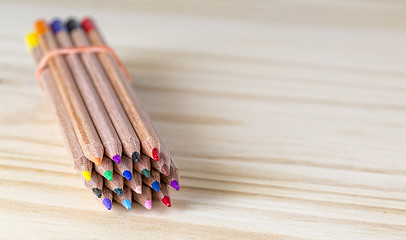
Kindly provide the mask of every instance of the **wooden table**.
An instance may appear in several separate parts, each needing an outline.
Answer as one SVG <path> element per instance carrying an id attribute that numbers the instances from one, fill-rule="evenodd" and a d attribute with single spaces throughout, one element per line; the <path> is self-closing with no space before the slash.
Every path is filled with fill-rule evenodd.
<path id="1" fill-rule="evenodd" d="M 215 1 L 164 1 L 130 0 L 54 1 L 2 0 L 0 7 L 0 239 L 329 239 L 406 239 L 406 4 L 401 1 L 315 1 Z M 24 34 L 31 30 L 33 21 L 38 17 L 50 19 L 56 15 L 64 17 L 91 15 L 96 18 L 110 44 L 115 48 L 135 78 L 134 86 L 181 169 L 181 191 L 173 193 L 173 205 L 170 209 L 155 201 L 153 210 L 148 211 L 139 206 L 129 212 L 116 204 L 113 211 L 107 212 L 82 185 L 82 181 L 72 169 L 57 128 L 55 116 L 34 77 L 34 63 L 24 45 Z"/>

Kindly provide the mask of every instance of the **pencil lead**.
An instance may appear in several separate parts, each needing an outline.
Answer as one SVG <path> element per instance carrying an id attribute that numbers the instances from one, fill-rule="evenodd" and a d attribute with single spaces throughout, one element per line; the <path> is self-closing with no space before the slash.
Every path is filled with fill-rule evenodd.
<path id="1" fill-rule="evenodd" d="M 172 180 L 171 183 L 170 183 L 173 188 L 177 191 L 179 191 L 180 188 L 177 180 Z"/>
<path id="2" fill-rule="evenodd" d="M 147 200 L 146 202 L 145 200 L 144 207 L 149 210 L 152 208 L 152 201 L 151 200 Z"/>
<path id="3" fill-rule="evenodd" d="M 161 191 L 160 190 L 160 185 L 158 181 L 156 181 L 152 183 L 152 188 L 157 192 Z"/>
<path id="4" fill-rule="evenodd" d="M 145 169 L 141 170 L 141 172 L 145 177 L 149 178 L 150 176 L 150 171 L 148 169 Z"/>
<path id="5" fill-rule="evenodd" d="M 91 173 L 88 171 L 82 171 L 82 173 L 81 173 L 84 178 L 88 181 L 92 180 L 91 179 Z"/>
<path id="6" fill-rule="evenodd" d="M 126 200 L 122 200 L 124 201 L 122 202 L 124 207 L 128 210 L 131 209 L 131 201 L 128 200 L 128 199 L 124 199 Z"/>
<path id="7" fill-rule="evenodd" d="M 140 163 L 140 156 L 139 152 L 135 152 L 137 151 L 133 152 L 132 157 L 133 160 L 138 163 L 139 161 Z"/>
<path id="8" fill-rule="evenodd" d="M 80 26 L 78 22 L 75 20 L 77 19 L 71 18 L 65 23 L 67 24 L 65 24 L 68 31 L 70 32 L 74 30 L 75 29 L 80 28 Z"/>
<path id="9" fill-rule="evenodd" d="M 162 201 L 167 207 L 171 207 L 171 202 L 169 197 L 168 196 L 164 196 L 162 199 Z"/>
<path id="10" fill-rule="evenodd" d="M 114 155 L 112 159 L 117 163 L 121 163 L 121 156 L 119 155 L 115 155 L 115 157 Z"/>
<path id="11" fill-rule="evenodd" d="M 39 41 L 37 33 L 33 32 L 30 33 L 26 35 L 26 40 L 29 50 L 31 50 L 38 45 Z"/>
<path id="12" fill-rule="evenodd" d="M 137 186 L 135 189 L 135 192 L 138 194 L 142 194 L 142 187 L 141 186 Z"/>
<path id="13" fill-rule="evenodd" d="M 62 30 L 65 30 L 65 28 L 61 20 L 59 19 L 54 19 L 51 23 L 51 25 L 50 23 L 51 28 L 55 34 Z"/>
<path id="14" fill-rule="evenodd" d="M 102 193 L 101 189 L 97 188 L 93 188 L 92 190 L 95 195 L 99 198 L 101 198 L 102 194 Z"/>
<path id="15" fill-rule="evenodd" d="M 49 31 L 49 29 L 47 24 L 44 19 L 40 19 L 38 20 L 34 23 L 35 32 L 39 35 L 39 36 L 44 34 L 45 33 Z"/>
<path id="16" fill-rule="evenodd" d="M 81 24 L 84 30 L 87 32 L 91 30 L 96 28 L 94 23 L 90 17 L 87 17 L 82 20 L 82 24 Z"/>
<path id="17" fill-rule="evenodd" d="M 126 179 L 130 181 L 132 179 L 132 175 L 130 171 L 126 170 L 123 172 L 123 175 Z"/>
<path id="18" fill-rule="evenodd" d="M 112 181 L 113 174 L 112 171 L 108 170 L 104 172 L 104 175 L 107 180 Z"/>
<path id="19" fill-rule="evenodd" d="M 102 160 L 100 158 L 96 157 L 94 159 L 93 157 L 93 162 L 97 164 L 99 166 L 103 165 L 102 164 Z"/>
<path id="20" fill-rule="evenodd" d="M 156 148 L 155 147 L 152 151 L 153 158 L 155 161 L 159 161 L 159 150 Z"/>
<path id="21" fill-rule="evenodd" d="M 121 197 L 123 194 L 123 189 L 121 188 L 115 188 L 114 191 L 116 193 Z"/>
<path id="22" fill-rule="evenodd" d="M 112 203 L 110 199 L 106 198 L 104 200 L 103 198 L 103 203 L 105 207 L 109 210 L 113 209 L 112 208 Z"/>

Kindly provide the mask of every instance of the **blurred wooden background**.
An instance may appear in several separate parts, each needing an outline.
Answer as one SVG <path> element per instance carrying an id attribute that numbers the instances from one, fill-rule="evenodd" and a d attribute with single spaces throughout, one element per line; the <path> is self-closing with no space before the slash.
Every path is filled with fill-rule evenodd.
<path id="1" fill-rule="evenodd" d="M 0 9 L 0 239 L 330 239 L 406 239 L 406 2 L 393 0 L 294 1 L 188 1 L 184 0 L 164 1 L 129 0 L 55 1 L 1 0 Z M 155 201 L 153 210 L 148 211 L 139 206 L 129 212 L 116 204 L 111 212 L 104 210 L 83 187 L 79 177 L 72 169 L 57 128 L 55 117 L 34 78 L 34 63 L 24 44 L 24 35 L 31 30 L 34 19 L 93 15 L 108 41 L 117 51 L 135 78 L 134 86 L 181 169 L 181 191 L 173 194 L 173 206 L 169 209 Z"/>

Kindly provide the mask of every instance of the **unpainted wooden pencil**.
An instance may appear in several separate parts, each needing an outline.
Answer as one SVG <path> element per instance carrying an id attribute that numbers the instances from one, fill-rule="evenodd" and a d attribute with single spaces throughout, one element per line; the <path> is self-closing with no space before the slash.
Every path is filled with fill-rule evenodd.
<path id="1" fill-rule="evenodd" d="M 87 110 L 64 59 L 62 56 L 55 56 L 48 62 L 48 66 L 54 79 L 60 95 L 69 117 L 71 123 L 84 154 L 87 158 L 97 164 L 101 164 L 101 160 L 103 156 L 104 150 L 103 146 Z M 39 36 L 39 45 L 43 53 L 45 54 L 53 50 L 57 49 L 57 44 L 45 21 L 40 20 L 35 23 L 36 32 Z"/>
<path id="2" fill-rule="evenodd" d="M 85 67 L 89 73 L 92 80 L 106 109 L 122 143 L 125 155 L 135 158 L 139 158 L 140 146 L 140 142 L 135 131 L 134 130 L 122 105 L 103 68 L 100 64 L 97 56 L 92 53 L 81 53 L 80 56 Z M 70 36 L 75 46 L 86 46 L 90 45 L 86 36 L 77 21 L 72 19 L 67 22 L 67 27 L 70 33 Z"/>
<path id="3" fill-rule="evenodd" d="M 121 196 L 122 196 L 123 192 L 124 180 L 122 176 L 116 172 L 114 172 L 112 181 L 105 181 L 105 186 L 109 188 L 112 191 L 116 193 Z"/>
<path id="4" fill-rule="evenodd" d="M 142 194 L 139 194 L 133 193 L 133 199 L 137 202 L 142 205 L 147 209 L 150 210 L 152 207 L 152 192 L 151 188 L 143 184 L 142 187 Z"/>
<path id="5" fill-rule="evenodd" d="M 150 176 L 151 164 L 150 157 L 146 155 L 141 152 L 140 159 L 140 161 L 138 162 L 134 162 L 134 170 L 140 173 L 146 177 L 149 178 Z"/>
<path id="6" fill-rule="evenodd" d="M 105 156 L 102 158 L 102 162 L 101 166 L 96 165 L 94 168 L 96 169 L 94 170 L 109 181 L 112 181 L 113 177 L 113 169 L 114 171 L 113 165 L 113 161 L 109 158 L 106 156 Z"/>
<path id="7" fill-rule="evenodd" d="M 121 102 L 126 111 L 129 118 L 140 140 L 144 152 L 153 159 L 157 161 L 159 160 L 159 153 L 161 148 L 158 134 L 154 128 L 148 115 L 140 103 L 140 102 L 127 79 L 123 71 L 119 67 L 117 63 L 111 55 L 103 53 L 98 54 L 100 61 L 109 77 L 111 82 L 114 87 Z M 97 45 L 105 45 L 105 43 L 97 29 L 93 21 L 89 18 L 85 18 L 82 22 L 82 25 L 91 43 Z"/>
<path id="8" fill-rule="evenodd" d="M 131 180 L 133 176 L 133 160 L 127 157 L 128 156 L 123 156 L 122 159 L 121 163 L 119 164 L 115 162 L 114 163 L 114 170 L 117 172 L 126 179 L 129 180 Z"/>
<path id="9" fill-rule="evenodd" d="M 85 157 L 76 136 L 71 124 L 68 116 L 65 109 L 52 76 L 48 68 L 45 68 L 42 73 L 41 78 L 42 84 L 46 93 L 57 116 L 59 128 L 69 155 L 72 161 L 74 170 L 81 174 L 87 181 L 90 181 L 93 164 Z M 42 58 L 43 55 L 40 48 L 38 46 L 38 37 L 36 33 L 32 33 L 27 36 L 27 41 L 36 63 L 38 64 Z"/>
<path id="10" fill-rule="evenodd" d="M 114 200 L 124 206 L 127 210 L 131 209 L 132 204 L 132 192 L 130 188 L 126 186 L 124 186 L 123 191 L 122 197 L 116 193 L 114 193 Z"/>
<path id="11" fill-rule="evenodd" d="M 78 55 L 76 54 L 69 54 L 64 56 L 69 66 L 77 86 L 86 105 L 104 147 L 105 155 L 117 162 L 121 162 L 122 146 L 120 140 L 99 96 L 91 80 Z M 74 46 L 72 43 L 70 38 L 61 21 L 57 19 L 50 24 L 55 35 L 55 37 L 60 47 L 68 48 Z"/>
<path id="12" fill-rule="evenodd" d="M 162 182 L 161 185 L 161 191 L 157 192 L 152 190 L 154 198 L 160 199 L 167 207 L 171 207 L 170 190 L 169 185 L 165 183 Z"/>
<path id="13" fill-rule="evenodd" d="M 102 194 L 101 198 L 96 198 L 109 210 L 111 210 L 112 209 L 113 193 L 111 190 L 104 186 L 102 190 Z"/>
<path id="14" fill-rule="evenodd" d="M 102 194 L 103 184 L 103 178 L 98 174 L 94 171 L 92 171 L 91 176 L 91 180 L 89 181 L 84 181 L 84 183 L 85 187 L 93 192 L 93 194 L 99 198 L 101 198 Z"/>
<path id="15" fill-rule="evenodd" d="M 151 161 L 151 164 L 153 168 L 160 172 L 164 175 L 169 175 L 170 171 L 170 165 L 166 165 L 168 164 L 163 160 L 169 156 L 164 155 L 162 151 L 160 154 L 160 161 Z"/>
<path id="16" fill-rule="evenodd" d="M 179 170 L 175 162 L 171 159 L 171 163 L 170 174 L 167 176 L 161 174 L 161 181 L 171 185 L 176 191 L 179 191 L 180 187 L 180 181 Z"/>
<path id="17" fill-rule="evenodd" d="M 145 178 L 147 177 L 143 176 L 143 183 L 148 186 L 152 188 L 154 190 L 158 192 L 160 191 L 160 173 L 156 170 L 152 168 L 150 178 Z"/>
<path id="18" fill-rule="evenodd" d="M 133 190 L 135 193 L 140 194 L 142 193 L 142 175 L 140 173 L 136 172 L 134 172 L 131 180 L 124 179 L 124 184 Z"/>

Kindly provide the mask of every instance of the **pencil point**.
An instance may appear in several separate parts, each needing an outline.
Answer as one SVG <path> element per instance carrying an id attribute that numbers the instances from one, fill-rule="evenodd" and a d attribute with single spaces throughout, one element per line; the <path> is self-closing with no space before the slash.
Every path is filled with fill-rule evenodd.
<path id="1" fill-rule="evenodd" d="M 114 157 L 113 155 L 113 160 L 117 163 L 121 163 L 121 156 L 119 155 L 115 155 Z"/>
<path id="2" fill-rule="evenodd" d="M 126 170 L 123 172 L 123 175 L 126 179 L 130 181 L 132 179 L 132 175 L 130 171 Z"/>
<path id="3" fill-rule="evenodd" d="M 115 188 L 114 191 L 116 193 L 121 197 L 123 194 L 123 189 L 121 188 Z"/>
<path id="4" fill-rule="evenodd" d="M 97 188 L 93 188 L 92 190 L 95 195 L 99 198 L 101 198 L 102 194 L 102 193 L 101 189 Z"/>
<path id="5" fill-rule="evenodd" d="M 152 208 L 152 201 L 151 200 L 147 200 L 146 202 L 145 200 L 144 207 L 149 210 Z"/>
<path id="6" fill-rule="evenodd" d="M 141 186 L 137 186 L 135 189 L 135 192 L 138 194 L 142 194 L 142 187 Z"/>
<path id="7" fill-rule="evenodd" d="M 140 162 L 140 156 L 139 152 L 135 152 L 132 154 L 132 158 L 135 162 L 139 163 L 137 162 Z"/>
<path id="8" fill-rule="evenodd" d="M 75 29 L 80 28 L 80 26 L 78 22 L 75 20 L 77 19 L 71 18 L 66 22 L 66 27 L 70 33 L 72 31 Z"/>
<path id="9" fill-rule="evenodd" d="M 162 199 L 162 201 L 167 207 L 171 207 L 171 202 L 169 197 L 168 196 L 164 196 Z"/>
<path id="10" fill-rule="evenodd" d="M 159 161 L 159 150 L 156 148 L 155 147 L 152 151 L 153 158 L 155 161 Z"/>
<path id="11" fill-rule="evenodd" d="M 81 173 L 84 178 L 88 181 L 92 180 L 91 179 L 91 173 L 88 171 L 82 171 L 82 173 Z"/>
<path id="12" fill-rule="evenodd" d="M 157 192 L 161 191 L 160 190 L 160 185 L 158 181 L 156 181 L 152 183 L 152 188 Z"/>
<path id="13" fill-rule="evenodd" d="M 91 30 L 96 28 L 94 23 L 91 18 L 87 17 L 82 20 L 82 25 L 83 29 L 87 32 Z"/>
<path id="14" fill-rule="evenodd" d="M 172 180 L 171 183 L 170 183 L 173 188 L 177 191 L 179 191 L 180 188 L 178 182 L 176 180 Z"/>
<path id="15" fill-rule="evenodd" d="M 149 178 L 150 176 L 150 171 L 148 169 L 145 169 L 141 170 L 141 172 L 145 177 Z"/>
<path id="16" fill-rule="evenodd" d="M 47 32 L 49 31 L 49 29 L 47 23 L 42 19 L 37 20 L 34 24 L 35 31 L 38 35 L 42 35 Z"/>
<path id="17" fill-rule="evenodd" d="M 112 208 L 112 203 L 110 199 L 106 198 L 104 200 L 103 198 L 103 203 L 105 207 L 109 210 L 113 209 Z"/>
<path id="18" fill-rule="evenodd" d="M 51 23 L 50 25 L 52 29 L 55 34 L 59 32 L 60 31 L 65 29 L 63 24 L 61 20 L 59 19 L 54 19 Z"/>
<path id="19" fill-rule="evenodd" d="M 131 203 L 128 199 L 124 199 L 126 200 L 122 200 L 124 201 L 122 202 L 124 207 L 128 210 L 131 209 Z"/>
<path id="20" fill-rule="evenodd" d="M 93 157 L 93 162 L 99 166 L 103 165 L 102 164 L 102 160 L 100 158 L 96 157 L 94 159 Z"/>
<path id="21" fill-rule="evenodd" d="M 104 175 L 107 180 L 112 181 L 113 174 L 112 171 L 108 170 L 106 171 L 105 171 Z"/>

